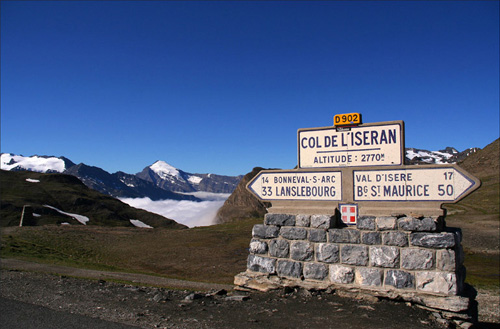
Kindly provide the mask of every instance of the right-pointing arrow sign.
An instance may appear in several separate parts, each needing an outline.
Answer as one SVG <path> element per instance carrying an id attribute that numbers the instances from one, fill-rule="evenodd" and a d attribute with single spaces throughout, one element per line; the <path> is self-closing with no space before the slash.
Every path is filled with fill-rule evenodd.
<path id="1" fill-rule="evenodd" d="M 480 181 L 460 170 L 458 166 L 444 166 L 442 167 L 401 169 L 361 170 L 353 170 L 353 197 L 354 201 L 426 201 L 455 202 L 467 195 L 479 187 Z"/>

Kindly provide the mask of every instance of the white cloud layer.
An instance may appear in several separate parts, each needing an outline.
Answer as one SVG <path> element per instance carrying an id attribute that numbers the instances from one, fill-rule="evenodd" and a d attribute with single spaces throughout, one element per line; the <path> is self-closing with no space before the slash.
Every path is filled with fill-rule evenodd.
<path id="1" fill-rule="evenodd" d="M 198 202 L 184 200 L 180 201 L 172 200 L 165 200 L 153 201 L 148 198 L 120 198 L 121 201 L 128 204 L 133 207 L 146 210 L 150 212 L 155 213 L 174 220 L 189 227 L 202 226 L 208 226 L 214 224 L 215 217 L 218 210 L 223 204 L 230 194 L 221 194 L 205 192 L 190 193 L 204 201 Z"/>

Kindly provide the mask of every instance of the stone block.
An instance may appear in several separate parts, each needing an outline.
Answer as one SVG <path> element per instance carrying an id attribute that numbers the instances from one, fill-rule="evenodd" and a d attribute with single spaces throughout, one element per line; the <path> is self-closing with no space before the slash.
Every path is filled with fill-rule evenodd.
<path id="1" fill-rule="evenodd" d="M 345 266 L 341 265 L 329 265 L 329 277 L 330 281 L 335 283 L 346 284 L 353 283 L 355 274 L 354 272 L 354 268 L 352 267 Z"/>
<path id="2" fill-rule="evenodd" d="M 425 295 L 420 297 L 424 305 L 432 308 L 454 312 L 462 312 L 466 311 L 470 309 L 471 300 L 469 297 L 457 296 L 437 296 Z"/>
<path id="3" fill-rule="evenodd" d="M 295 224 L 298 227 L 309 227 L 310 223 L 310 215 L 306 215 L 300 214 L 302 215 L 296 215 Z"/>
<path id="4" fill-rule="evenodd" d="M 398 219 L 398 225 L 399 229 L 404 231 L 421 232 L 435 232 L 437 229 L 437 224 L 433 218 L 429 217 L 419 218 L 409 217 L 406 217 Z"/>
<path id="5" fill-rule="evenodd" d="M 327 229 L 334 227 L 334 219 L 335 218 L 330 215 L 311 215 L 310 220 L 310 227 L 314 228 L 318 228 Z"/>
<path id="6" fill-rule="evenodd" d="M 456 274 L 451 272 L 425 271 L 417 271 L 416 274 L 416 287 L 418 291 L 421 291 L 431 293 L 450 295 L 455 295 L 458 293 L 457 280 Z"/>
<path id="7" fill-rule="evenodd" d="M 408 248 L 403 248 L 401 251 L 401 268 L 409 270 L 417 270 L 432 269 L 435 263 L 434 256 L 434 252 L 428 249 Z"/>
<path id="8" fill-rule="evenodd" d="M 369 248 L 370 254 L 370 264 L 371 266 L 391 268 L 399 268 L 399 258 L 400 260 L 399 248 L 391 246 L 372 246 Z"/>
<path id="9" fill-rule="evenodd" d="M 399 289 L 409 289 L 415 287 L 415 279 L 413 275 L 409 272 L 404 271 L 400 270 L 388 270 L 385 277 L 384 283 L 387 285 L 392 286 Z"/>
<path id="10" fill-rule="evenodd" d="M 303 240 L 307 238 L 307 231 L 305 228 L 297 227 L 281 227 L 280 232 L 280 234 L 283 238 L 291 240 Z"/>
<path id="11" fill-rule="evenodd" d="M 265 257 L 250 254 L 248 257 L 247 262 L 247 268 L 252 271 L 273 274 L 276 272 L 276 259 Z"/>
<path id="12" fill-rule="evenodd" d="M 368 263 L 368 247 L 360 245 L 345 245 L 341 247 L 341 263 L 345 264 L 362 266 L 366 266 Z"/>
<path id="13" fill-rule="evenodd" d="M 361 243 L 363 244 L 372 245 L 376 245 L 381 244 L 381 240 L 382 241 L 380 232 L 362 232 L 361 235 Z"/>
<path id="14" fill-rule="evenodd" d="M 364 230 L 375 230 L 376 226 L 375 221 L 375 217 L 373 216 L 359 216 L 357 220 L 357 224 L 356 225 L 357 229 Z"/>
<path id="15" fill-rule="evenodd" d="M 260 224 L 255 224 L 252 230 L 252 236 L 256 238 L 263 238 L 265 239 L 274 238 L 278 237 L 279 231 L 279 227 Z"/>
<path id="16" fill-rule="evenodd" d="M 451 248 L 455 246 L 455 235 L 452 233 L 410 233 L 410 241 L 412 246 L 417 246 L 429 248 Z"/>
<path id="17" fill-rule="evenodd" d="M 397 219 L 396 217 L 388 216 L 383 216 L 381 217 L 377 217 L 375 221 L 377 230 L 383 231 L 388 230 L 395 230 L 397 225 Z"/>
<path id="18" fill-rule="evenodd" d="M 312 242 L 326 242 L 327 240 L 327 235 L 326 230 L 322 229 L 310 229 L 309 231 L 309 235 L 308 240 Z"/>
<path id="19" fill-rule="evenodd" d="M 383 244 L 386 245 L 404 247 L 408 246 L 408 234 L 404 232 L 396 231 L 391 231 L 387 232 L 384 232 L 382 238 Z"/>
<path id="20" fill-rule="evenodd" d="M 360 232 L 359 230 L 343 228 L 344 229 L 330 229 L 328 232 L 328 238 L 329 242 L 336 243 L 344 243 L 359 244 L 360 242 Z"/>
<path id="21" fill-rule="evenodd" d="M 296 278 L 301 278 L 302 274 L 302 263 L 293 261 L 285 260 L 278 260 L 277 263 L 277 273 L 280 277 L 281 276 Z"/>
<path id="22" fill-rule="evenodd" d="M 295 215 L 287 214 L 267 213 L 265 216 L 265 224 L 269 225 L 284 226 L 295 226 L 295 219 L 296 221 Z"/>
<path id="23" fill-rule="evenodd" d="M 315 250 L 316 254 L 316 260 L 320 262 L 329 263 L 335 263 L 339 262 L 339 246 L 334 244 L 326 243 L 318 243 L 316 246 Z"/>
<path id="24" fill-rule="evenodd" d="M 313 259 L 314 253 L 313 245 L 311 243 L 307 242 L 297 241 L 299 242 L 293 242 L 290 247 L 290 257 L 295 260 L 302 261 L 310 261 Z"/>
<path id="25" fill-rule="evenodd" d="M 266 242 L 261 240 L 256 239 L 252 239 L 250 243 L 250 253 L 257 254 L 266 254 L 268 250 L 268 246 Z"/>
<path id="26" fill-rule="evenodd" d="M 363 286 L 381 286 L 383 281 L 383 270 L 372 268 L 358 267 L 355 271 L 355 280 L 356 284 Z"/>
<path id="27" fill-rule="evenodd" d="M 312 263 L 309 262 L 304 264 L 304 278 L 306 279 L 319 280 L 324 280 L 328 275 L 328 268 L 326 264 Z"/>
<path id="28" fill-rule="evenodd" d="M 289 254 L 289 243 L 287 240 L 281 239 L 274 239 L 269 242 L 269 252 L 270 256 L 280 258 L 288 258 Z"/>
<path id="29" fill-rule="evenodd" d="M 455 251 L 451 249 L 443 249 L 441 250 L 437 250 L 436 255 L 436 268 L 439 270 L 447 272 L 452 272 L 457 270 L 458 266 L 462 265 L 461 264 L 457 264 L 457 260 Z"/>

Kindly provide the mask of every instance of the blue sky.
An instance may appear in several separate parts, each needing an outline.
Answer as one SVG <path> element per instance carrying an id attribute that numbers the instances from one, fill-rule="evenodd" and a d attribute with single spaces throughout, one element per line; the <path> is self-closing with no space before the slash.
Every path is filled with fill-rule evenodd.
<path id="1" fill-rule="evenodd" d="M 499 1 L 389 1 L 385 2 L 327 1 L 247 1 L 52 1 L 1 1 L 1 151 L 16 154 L 65 156 L 75 162 L 98 166 L 110 172 L 121 171 L 135 174 L 158 159 L 191 173 L 245 174 L 256 166 L 290 169 L 297 165 L 297 128 L 331 126 L 335 113 L 361 112 L 365 123 L 398 120 L 405 120 L 406 146 L 435 150 L 451 146 L 461 151 L 469 147 L 483 147 L 499 137 Z"/>

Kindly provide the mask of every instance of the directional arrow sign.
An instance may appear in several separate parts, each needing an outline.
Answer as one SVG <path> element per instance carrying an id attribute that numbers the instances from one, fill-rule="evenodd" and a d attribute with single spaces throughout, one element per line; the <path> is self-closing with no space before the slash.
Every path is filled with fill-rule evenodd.
<path id="1" fill-rule="evenodd" d="M 371 170 L 353 170 L 353 201 L 424 201 L 455 202 L 479 187 L 480 183 L 476 178 L 469 176 L 457 166 L 441 166 L 429 168 L 410 168 Z"/>
<path id="2" fill-rule="evenodd" d="M 247 184 L 247 189 L 260 199 L 264 201 L 281 200 L 287 200 L 326 201 L 340 201 L 342 198 L 342 190 L 341 186 L 342 176 L 340 171 L 322 172 L 313 171 L 309 172 L 301 171 L 288 171 L 277 170 L 273 171 L 262 171 Z"/>

